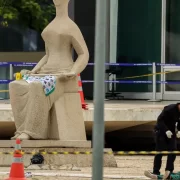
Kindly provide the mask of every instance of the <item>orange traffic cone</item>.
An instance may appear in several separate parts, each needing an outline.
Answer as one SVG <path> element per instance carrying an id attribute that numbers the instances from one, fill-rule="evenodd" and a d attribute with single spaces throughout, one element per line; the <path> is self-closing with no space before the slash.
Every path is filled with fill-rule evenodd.
<path id="1" fill-rule="evenodd" d="M 78 91 L 80 95 L 82 107 L 83 109 L 88 110 L 87 104 L 85 103 L 83 89 L 82 88 L 82 84 L 80 74 L 78 74 L 78 81 L 79 91 Z"/>
<path id="2" fill-rule="evenodd" d="M 16 140 L 16 145 L 14 155 L 13 162 L 11 166 L 10 174 L 8 179 L 5 180 L 26 180 L 24 170 L 24 166 L 22 157 L 21 150 L 20 151 L 19 146 L 21 149 L 20 140 Z"/>

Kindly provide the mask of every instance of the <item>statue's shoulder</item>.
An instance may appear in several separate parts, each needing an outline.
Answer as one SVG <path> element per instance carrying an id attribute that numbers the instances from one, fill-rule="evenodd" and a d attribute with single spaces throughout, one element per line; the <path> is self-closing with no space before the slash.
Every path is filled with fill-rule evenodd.
<path id="1" fill-rule="evenodd" d="M 69 22 L 70 23 L 69 26 L 69 31 L 72 36 L 73 36 L 78 33 L 79 34 L 80 33 L 81 34 L 80 28 L 78 26 L 74 21 L 70 19 Z"/>

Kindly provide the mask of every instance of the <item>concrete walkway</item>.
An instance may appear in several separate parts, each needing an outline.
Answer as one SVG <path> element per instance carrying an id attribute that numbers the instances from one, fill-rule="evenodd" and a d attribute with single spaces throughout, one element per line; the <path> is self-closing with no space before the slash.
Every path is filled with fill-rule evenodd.
<path id="1" fill-rule="evenodd" d="M 144 177 L 143 172 L 146 170 L 151 170 L 152 168 L 153 160 L 153 156 L 116 156 L 116 160 L 118 164 L 118 168 L 105 168 L 104 171 L 104 180 L 121 179 L 148 179 Z M 79 168 L 69 169 L 67 165 L 67 169 L 65 168 L 62 170 L 34 170 L 32 171 L 28 170 L 28 172 L 32 172 L 33 176 L 33 180 L 47 180 L 51 179 L 56 180 L 54 179 L 61 180 L 90 180 L 91 178 L 91 168 Z M 9 172 L 9 168 L 1 167 L 0 170 L 0 179 L 2 179 L 9 176 L 6 174 Z M 180 171 L 180 157 L 177 157 L 175 164 L 175 172 Z M 165 166 L 166 157 L 164 157 L 163 160 L 162 173 L 164 172 Z"/>

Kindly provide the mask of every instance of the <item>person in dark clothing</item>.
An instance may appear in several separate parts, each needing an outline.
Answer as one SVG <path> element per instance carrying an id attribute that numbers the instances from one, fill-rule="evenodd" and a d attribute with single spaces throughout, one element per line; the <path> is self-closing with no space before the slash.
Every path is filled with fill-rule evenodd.
<path id="1" fill-rule="evenodd" d="M 172 104 L 164 107 L 164 108 L 160 115 L 158 116 L 156 125 L 154 131 L 155 135 L 156 151 L 173 151 L 177 150 L 176 138 L 180 138 L 180 103 L 176 103 L 178 104 Z M 160 170 L 162 162 L 162 154 L 157 154 L 154 159 L 154 163 L 153 172 L 147 171 L 144 172 L 145 176 L 146 176 L 152 179 L 157 179 L 158 175 L 160 175 Z M 169 154 L 167 160 L 165 172 L 164 177 L 163 179 L 167 179 L 169 178 L 171 173 L 173 173 L 174 167 L 174 162 L 176 158 L 176 154 Z"/>

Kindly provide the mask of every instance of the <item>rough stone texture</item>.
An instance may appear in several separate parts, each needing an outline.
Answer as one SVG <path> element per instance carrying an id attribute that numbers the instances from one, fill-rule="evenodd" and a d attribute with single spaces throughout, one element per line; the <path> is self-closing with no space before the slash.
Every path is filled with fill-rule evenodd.
<path id="1" fill-rule="evenodd" d="M 31 165 L 26 168 L 28 170 L 58 170 L 73 171 L 81 171 L 80 166 L 79 168 L 72 164 L 68 164 L 60 166 L 54 165 L 46 165 L 42 164 L 44 165 Z"/>
<path id="2" fill-rule="evenodd" d="M 54 139 L 67 140 L 86 140 L 85 128 L 83 114 L 79 92 L 76 93 L 65 93 L 63 97 L 58 99 L 54 104 L 53 108 L 51 112 L 52 115 L 49 130 L 49 139 Z"/>
<path id="3" fill-rule="evenodd" d="M 43 155 L 45 159 L 45 164 L 57 166 L 67 165 L 68 164 L 72 164 L 77 167 L 91 167 L 92 165 L 92 155 L 90 154 L 60 154 L 56 155 L 52 154 L 47 154 Z M 31 154 L 25 154 L 24 157 L 24 164 L 26 167 L 30 165 L 30 159 L 31 159 L 33 155 L 31 155 L 33 151 L 34 152 L 85 152 L 92 152 L 92 149 L 88 148 L 23 148 L 23 152 L 24 151 L 27 153 L 31 153 Z M 109 154 L 105 154 L 104 157 L 104 167 L 117 167 L 116 161 L 115 160 L 114 155 Z M 0 166 L 6 167 L 11 165 L 12 161 L 12 155 L 10 154 L 1 154 L 0 157 Z M 14 149 L 12 148 L 0 148 L 0 152 L 13 152 Z M 105 149 L 105 151 L 109 152 L 113 152 L 112 151 L 111 149 Z"/>

